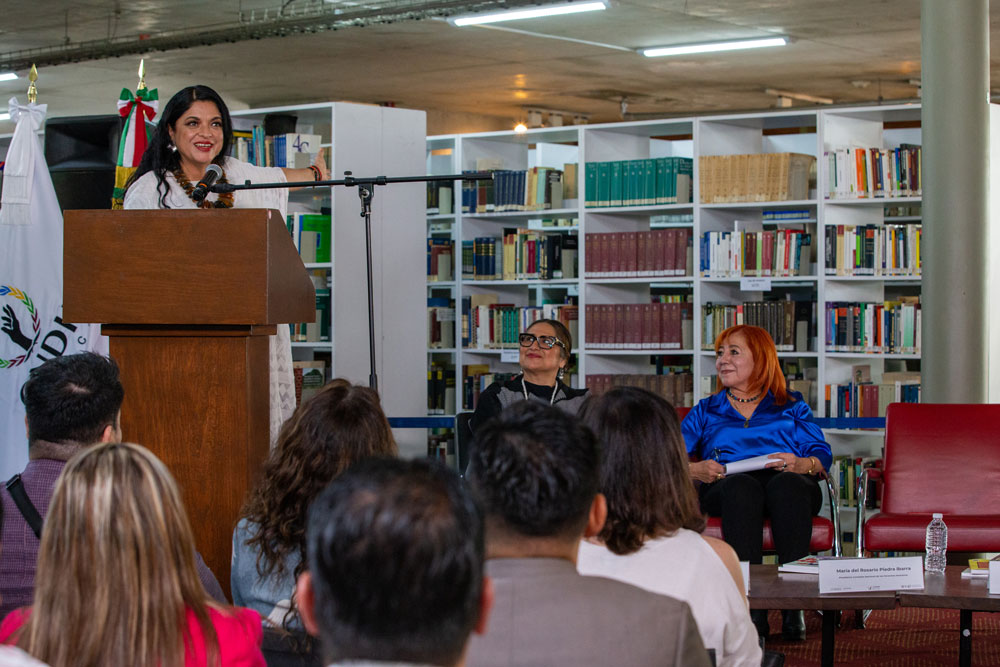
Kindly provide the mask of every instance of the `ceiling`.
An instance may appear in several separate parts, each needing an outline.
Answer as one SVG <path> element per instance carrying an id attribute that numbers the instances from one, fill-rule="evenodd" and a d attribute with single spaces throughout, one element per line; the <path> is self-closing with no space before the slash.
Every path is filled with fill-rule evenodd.
<path id="1" fill-rule="evenodd" d="M 913 0 L 615 0 L 607 11 L 503 24 L 521 32 L 492 28 L 457 28 L 440 18 L 408 20 L 397 15 L 377 18 L 394 22 L 292 35 L 137 54 L 136 44 L 154 43 L 161 33 L 191 37 L 210 30 L 247 22 L 273 16 L 283 1 L 286 13 L 360 11 L 377 5 L 406 9 L 457 4 L 414 0 L 242 0 L 134 0 L 127 2 L 92 0 L 47 0 L 43 3 L 5 2 L 0 33 L 0 63 L 35 48 L 39 62 L 51 62 L 60 49 L 70 51 L 81 42 L 104 40 L 130 53 L 119 57 L 39 66 L 39 101 L 49 105 L 49 116 L 112 113 L 122 87 L 136 88 L 139 59 L 144 56 L 148 86 L 158 88 L 163 100 L 185 85 L 202 82 L 219 90 L 234 109 L 331 100 L 392 103 L 397 106 L 429 110 L 429 134 L 509 127 L 531 107 L 583 115 L 593 122 L 666 115 L 774 108 L 777 98 L 764 90 L 775 89 L 828 98 L 839 104 L 916 98 L 920 73 L 920 2 Z M 648 46 L 764 36 L 786 34 L 794 40 L 787 47 L 673 58 L 647 59 L 630 50 Z M 18 81 L 0 82 L 0 98 L 23 97 L 28 84 L 22 67 Z M 1000 58 L 991 58 L 992 85 L 1000 89 Z M 1000 7 L 990 9 L 990 33 L 997 33 Z M 0 122 L 0 134 L 13 131 L 11 122 Z"/>

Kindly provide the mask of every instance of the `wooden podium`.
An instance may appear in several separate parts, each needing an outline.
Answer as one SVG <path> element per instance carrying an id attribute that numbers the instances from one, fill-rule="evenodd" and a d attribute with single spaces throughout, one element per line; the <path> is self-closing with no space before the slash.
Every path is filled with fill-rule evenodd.
<path id="1" fill-rule="evenodd" d="M 245 495 L 269 449 L 269 336 L 285 323 L 315 320 L 315 290 L 278 212 L 252 209 L 214 209 L 210 210 L 115 211 L 85 210 L 65 212 L 64 267 L 64 317 L 70 322 L 97 322 L 110 338 L 110 353 L 120 366 L 125 395 L 122 411 L 123 439 L 147 446 L 166 463 L 180 486 L 199 550 L 228 594 L 232 531 Z"/>

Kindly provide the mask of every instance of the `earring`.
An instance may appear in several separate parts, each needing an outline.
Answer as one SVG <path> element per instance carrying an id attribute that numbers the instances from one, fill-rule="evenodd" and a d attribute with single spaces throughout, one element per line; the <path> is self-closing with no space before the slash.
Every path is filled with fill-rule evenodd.
<path id="1" fill-rule="evenodd" d="M 565 367 L 560 367 L 557 372 L 557 381 L 562 381 L 563 378 L 565 374 Z"/>
<path id="2" fill-rule="evenodd" d="M 167 147 L 169 151 L 173 152 L 171 153 L 176 153 L 177 149 L 175 145 L 171 142 L 172 143 L 168 143 Z"/>

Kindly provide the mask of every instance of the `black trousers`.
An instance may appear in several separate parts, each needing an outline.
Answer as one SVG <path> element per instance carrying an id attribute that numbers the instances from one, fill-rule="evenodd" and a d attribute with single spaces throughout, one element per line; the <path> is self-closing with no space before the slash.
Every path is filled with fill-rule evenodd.
<path id="1" fill-rule="evenodd" d="M 822 505 L 822 494 L 816 481 L 812 477 L 791 472 L 767 469 L 728 476 L 717 482 L 700 485 L 699 496 L 702 510 L 711 516 L 721 516 L 724 539 L 735 549 L 739 559 L 758 564 L 762 562 L 763 521 L 766 516 L 771 519 L 772 533 L 780 564 L 808 555 L 812 528 L 812 517 L 818 513 Z"/>

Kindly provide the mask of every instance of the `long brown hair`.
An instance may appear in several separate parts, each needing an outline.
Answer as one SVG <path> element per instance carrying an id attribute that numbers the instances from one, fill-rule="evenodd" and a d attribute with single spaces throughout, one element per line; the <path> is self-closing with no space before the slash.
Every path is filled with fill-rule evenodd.
<path id="1" fill-rule="evenodd" d="M 688 471 L 688 461 L 676 412 L 669 402 L 646 390 L 635 387 L 617 387 L 602 395 L 589 398 L 581 408 L 580 418 L 595 432 L 602 446 L 600 489 L 607 499 L 608 517 L 598 537 L 613 553 L 624 555 L 638 551 L 646 540 L 672 534 L 681 527 L 701 533 L 707 521 L 700 509 Z"/>
<path id="2" fill-rule="evenodd" d="M 714 347 L 717 354 L 728 339 L 735 334 L 742 334 L 747 342 L 748 349 L 754 360 L 753 373 L 748 386 L 748 393 L 755 394 L 770 390 L 777 405 L 782 405 L 788 401 L 790 397 L 787 392 L 786 379 L 781 369 L 775 345 L 771 336 L 764 328 L 750 325 L 736 325 L 722 331 L 715 340 Z M 722 391 L 723 387 L 720 377 L 717 381 L 717 392 Z"/>
<path id="3" fill-rule="evenodd" d="M 69 460 L 55 487 L 40 543 L 33 608 L 19 635 L 18 646 L 53 667 L 76 665 L 184 665 L 185 644 L 191 642 L 185 613 L 193 611 L 206 643 L 210 665 L 218 662 L 218 640 L 207 610 L 211 604 L 196 572 L 194 538 L 176 485 L 163 463 L 142 446 L 125 443 L 109 443 L 86 448 Z"/>
<path id="4" fill-rule="evenodd" d="M 397 447 L 376 392 L 369 388 L 352 385 L 348 380 L 336 379 L 327 384 L 314 396 L 302 404 L 282 427 L 277 442 L 241 512 L 241 518 L 248 520 L 252 536 L 245 543 L 258 551 L 257 570 L 262 577 L 285 572 L 285 559 L 294 552 L 301 557 L 294 573 L 295 578 L 303 571 L 305 562 L 307 509 L 312 500 L 336 477 L 354 462 L 373 456 L 396 456 Z"/>

